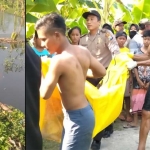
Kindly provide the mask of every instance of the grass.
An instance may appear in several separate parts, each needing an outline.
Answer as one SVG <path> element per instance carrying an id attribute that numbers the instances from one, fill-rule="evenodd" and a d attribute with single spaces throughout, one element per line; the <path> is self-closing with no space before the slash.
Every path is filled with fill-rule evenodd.
<path id="1" fill-rule="evenodd" d="M 56 142 L 43 139 L 43 150 L 59 150 L 59 148 L 60 144 Z"/>

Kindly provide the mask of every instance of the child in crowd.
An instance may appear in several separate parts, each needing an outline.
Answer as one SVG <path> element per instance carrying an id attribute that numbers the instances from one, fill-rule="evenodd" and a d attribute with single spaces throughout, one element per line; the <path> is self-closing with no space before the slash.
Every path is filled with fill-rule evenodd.
<path id="1" fill-rule="evenodd" d="M 133 73 L 134 71 L 133 84 L 133 88 L 131 102 L 131 113 L 133 113 L 134 118 L 133 122 L 132 122 L 127 126 L 133 127 L 137 127 L 138 125 L 138 112 L 141 112 L 143 106 L 146 93 L 148 88 L 150 84 L 150 66 L 139 66 L 136 68 L 134 68 Z M 150 55 L 150 30 L 145 30 L 143 34 L 143 44 L 144 44 L 141 50 L 144 53 L 146 53 Z"/>
<path id="2" fill-rule="evenodd" d="M 49 54 L 51 53 L 47 52 L 49 51 L 47 50 L 43 47 L 41 45 L 41 41 L 38 37 L 38 35 L 36 31 L 35 32 L 35 33 L 33 37 L 33 44 L 32 48 L 36 54 L 40 57 L 45 56 L 51 57 L 53 56 Z"/>
<path id="3" fill-rule="evenodd" d="M 68 33 L 68 37 L 70 38 L 72 46 L 73 45 L 79 45 L 79 43 L 81 35 L 81 29 L 79 27 L 75 26 L 76 27 L 71 28 Z"/>
<path id="4" fill-rule="evenodd" d="M 119 117 L 122 121 L 124 121 L 131 122 L 132 120 L 132 118 L 129 111 L 130 109 L 130 84 L 129 80 L 131 79 L 128 79 L 127 81 L 125 93 L 125 98 L 126 112 L 126 119 L 125 116 L 121 113 Z M 120 52 L 129 52 L 129 49 L 126 47 L 124 45 L 127 39 L 127 34 L 125 33 L 126 32 L 120 31 L 116 33 L 116 39 L 120 48 Z"/>

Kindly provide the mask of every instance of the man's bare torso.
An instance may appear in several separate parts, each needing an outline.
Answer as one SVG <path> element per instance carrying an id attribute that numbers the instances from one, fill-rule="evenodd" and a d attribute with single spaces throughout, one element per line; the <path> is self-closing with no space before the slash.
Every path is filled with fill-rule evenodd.
<path id="1" fill-rule="evenodd" d="M 78 46 L 70 46 L 67 50 L 63 51 L 58 57 L 60 57 L 57 59 L 61 59 L 60 68 L 62 68 L 62 74 L 59 79 L 58 81 L 60 92 L 61 92 L 62 102 L 64 106 L 67 110 L 71 110 L 78 109 L 82 108 L 88 105 L 88 103 L 85 97 L 84 92 L 85 82 L 86 74 L 90 64 L 90 58 L 87 51 L 85 49 Z"/>

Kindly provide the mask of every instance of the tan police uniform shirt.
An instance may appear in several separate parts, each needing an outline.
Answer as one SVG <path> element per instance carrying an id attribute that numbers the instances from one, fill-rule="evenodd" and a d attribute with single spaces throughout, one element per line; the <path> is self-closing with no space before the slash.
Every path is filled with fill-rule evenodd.
<path id="1" fill-rule="evenodd" d="M 99 29 L 96 35 L 92 36 L 91 37 L 89 33 L 85 35 L 84 35 L 81 37 L 79 45 L 81 45 L 87 48 L 96 59 L 106 68 L 107 68 L 111 60 L 113 55 L 116 54 L 120 53 L 120 50 L 117 42 L 112 32 L 106 29 Z"/>

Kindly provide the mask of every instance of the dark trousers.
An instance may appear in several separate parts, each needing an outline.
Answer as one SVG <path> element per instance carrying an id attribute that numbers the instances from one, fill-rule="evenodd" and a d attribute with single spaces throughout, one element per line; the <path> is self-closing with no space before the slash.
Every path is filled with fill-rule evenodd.
<path id="1" fill-rule="evenodd" d="M 113 123 L 111 124 L 103 130 L 96 135 L 93 139 L 96 141 L 101 141 L 102 138 L 104 134 L 104 131 L 109 131 L 113 130 Z M 90 78 L 86 78 L 86 80 L 90 82 L 90 83 L 96 87 L 98 84 L 102 79 L 103 78 L 96 78 L 98 79 Z"/>
<path id="2" fill-rule="evenodd" d="M 40 106 L 40 95 L 39 90 L 41 82 L 41 60 L 34 52 L 31 47 L 27 44 L 26 47 L 26 52 L 25 56 L 26 62 L 25 60 L 26 69 L 25 76 L 26 74 L 25 94 L 26 108 L 25 106 L 26 112 L 25 111 L 26 120 L 26 124 L 25 129 L 26 133 L 26 137 L 25 141 L 26 145 L 26 150 L 42 150 L 42 137 L 39 126 L 39 120 L 40 114 L 39 110 Z"/>

